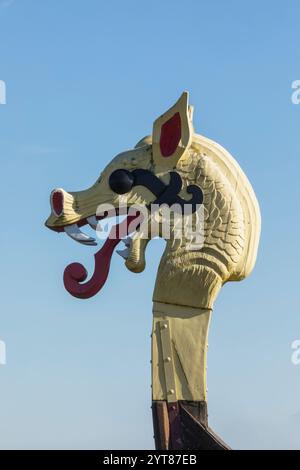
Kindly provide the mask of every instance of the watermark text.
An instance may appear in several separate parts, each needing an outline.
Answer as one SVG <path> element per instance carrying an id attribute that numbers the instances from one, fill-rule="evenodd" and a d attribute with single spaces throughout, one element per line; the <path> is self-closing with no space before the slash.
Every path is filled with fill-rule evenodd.
<path id="1" fill-rule="evenodd" d="M 291 347 L 293 350 L 293 352 L 291 356 L 291 362 L 295 365 L 299 365 L 300 363 L 300 339 L 299 339 L 292 341 Z"/>
<path id="2" fill-rule="evenodd" d="M 298 105 L 300 102 L 300 80 L 294 80 L 292 83 L 291 87 L 295 90 L 292 94 L 291 96 L 291 100 L 293 104 Z"/>
<path id="3" fill-rule="evenodd" d="M 6 364 L 6 345 L 4 341 L 0 340 L 0 366 Z"/>
<path id="4" fill-rule="evenodd" d="M 6 103 L 6 85 L 4 81 L 2 80 L 0 80 L 0 105 L 5 105 Z"/>

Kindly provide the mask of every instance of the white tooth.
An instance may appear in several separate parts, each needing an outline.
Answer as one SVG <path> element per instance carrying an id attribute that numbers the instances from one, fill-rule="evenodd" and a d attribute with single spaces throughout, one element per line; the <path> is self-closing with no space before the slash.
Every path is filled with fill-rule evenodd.
<path id="1" fill-rule="evenodd" d="M 128 258 L 129 254 L 129 249 L 127 248 L 123 250 L 116 250 L 117 253 L 126 260 Z"/>
<path id="2" fill-rule="evenodd" d="M 94 238 L 88 236 L 82 232 L 80 230 L 77 225 L 78 224 L 72 224 L 74 225 L 69 225 L 65 227 L 64 226 L 64 230 L 68 236 L 69 236 L 76 241 L 77 241 L 86 245 L 97 245 L 97 244 Z"/>
<path id="3" fill-rule="evenodd" d="M 101 228 L 100 223 L 98 226 L 98 221 L 96 217 L 97 216 L 91 216 L 87 218 L 87 221 L 91 227 L 95 230 L 101 230 Z"/>

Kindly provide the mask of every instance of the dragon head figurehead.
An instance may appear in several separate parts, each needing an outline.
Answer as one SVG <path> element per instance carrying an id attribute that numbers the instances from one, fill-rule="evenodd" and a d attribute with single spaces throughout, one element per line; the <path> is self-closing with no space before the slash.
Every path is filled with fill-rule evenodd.
<path id="1" fill-rule="evenodd" d="M 56 188 L 51 194 L 51 214 L 45 225 L 56 232 L 64 232 L 77 241 L 88 246 L 96 245 L 96 237 L 87 236 L 80 228 L 89 223 L 100 234 L 101 220 L 115 216 L 122 216 L 123 220 L 111 228 L 105 242 L 95 255 L 95 270 L 88 282 L 86 269 L 80 263 L 72 263 L 64 271 L 64 285 L 74 297 L 85 298 L 93 296 L 101 289 L 108 276 L 111 257 L 116 246 L 123 240 L 126 248 L 120 252 L 128 269 L 140 273 L 145 267 L 145 250 L 150 239 L 159 235 L 166 240 L 166 247 L 159 266 L 153 297 L 152 364 L 152 407 L 156 445 L 160 449 L 223 449 L 227 447 L 207 426 L 206 377 L 206 357 L 208 330 L 214 300 L 224 282 L 241 280 L 250 273 L 255 263 L 260 233 L 260 214 L 258 204 L 250 183 L 237 163 L 227 151 L 216 143 L 194 132 L 192 122 L 193 109 L 188 104 L 188 95 L 185 91 L 176 104 L 154 122 L 152 135 L 141 140 L 134 149 L 117 155 L 107 166 L 92 187 L 84 191 L 70 192 Z"/>
<path id="2" fill-rule="evenodd" d="M 64 276 L 65 286 L 71 294 L 80 298 L 90 297 L 100 290 L 108 275 L 110 260 L 114 249 L 122 238 L 125 243 L 125 250 L 118 252 L 124 257 L 127 268 L 134 272 L 141 272 L 145 267 L 145 250 L 150 239 L 157 235 L 166 238 L 166 246 L 159 268 L 154 293 L 154 302 L 210 309 L 219 290 L 225 282 L 241 280 L 250 273 L 255 263 L 260 230 L 260 216 L 258 204 L 250 183 L 237 163 L 226 150 L 216 143 L 194 132 L 192 121 L 193 108 L 188 105 L 188 93 L 184 92 L 176 104 L 154 122 L 152 136 L 145 137 L 131 150 L 120 153 L 108 164 L 92 187 L 84 191 L 68 192 L 62 189 L 55 189 L 51 194 L 51 214 L 45 225 L 55 231 L 64 232 L 80 243 L 90 246 L 96 245 L 96 239 L 84 234 L 80 228 L 89 223 L 99 234 L 102 219 L 118 215 L 125 216 L 124 220 L 112 230 L 103 246 L 95 255 L 95 271 L 91 279 L 85 283 L 87 273 L 82 265 L 74 263 L 67 267 Z M 164 208 L 170 209 L 174 206 L 181 210 L 189 209 L 179 232 L 178 227 L 178 217 L 164 213 Z M 184 228 L 189 220 L 193 235 L 187 234 Z M 167 237 L 163 230 L 167 224 Z"/>

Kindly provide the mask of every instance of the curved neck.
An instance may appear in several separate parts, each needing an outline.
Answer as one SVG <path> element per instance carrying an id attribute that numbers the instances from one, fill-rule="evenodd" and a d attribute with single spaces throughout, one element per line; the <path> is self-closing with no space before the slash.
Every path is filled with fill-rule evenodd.
<path id="1" fill-rule="evenodd" d="M 187 310 L 191 308 L 194 309 L 212 309 L 216 297 L 223 283 L 222 276 L 210 255 L 203 250 L 193 251 L 177 250 L 171 251 L 167 246 L 160 263 L 156 280 L 153 296 L 153 301 L 183 307 Z"/>

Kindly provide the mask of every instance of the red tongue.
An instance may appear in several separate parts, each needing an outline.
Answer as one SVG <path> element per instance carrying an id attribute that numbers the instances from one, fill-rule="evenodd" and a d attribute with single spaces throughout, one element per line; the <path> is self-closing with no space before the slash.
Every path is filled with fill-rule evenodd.
<path id="1" fill-rule="evenodd" d="M 89 281 L 84 284 L 82 284 L 86 279 L 88 274 L 84 266 L 79 263 L 72 263 L 65 268 L 63 279 L 65 288 L 72 296 L 83 299 L 86 299 L 91 297 L 98 293 L 105 283 L 109 273 L 111 257 L 115 248 L 124 236 L 135 230 L 140 222 L 140 220 L 136 220 L 139 216 L 139 214 L 130 215 L 121 223 L 113 227 L 109 235 L 102 248 L 94 255 L 95 261 L 95 269 L 93 274 Z M 131 224 L 135 219 L 137 223 Z"/>

